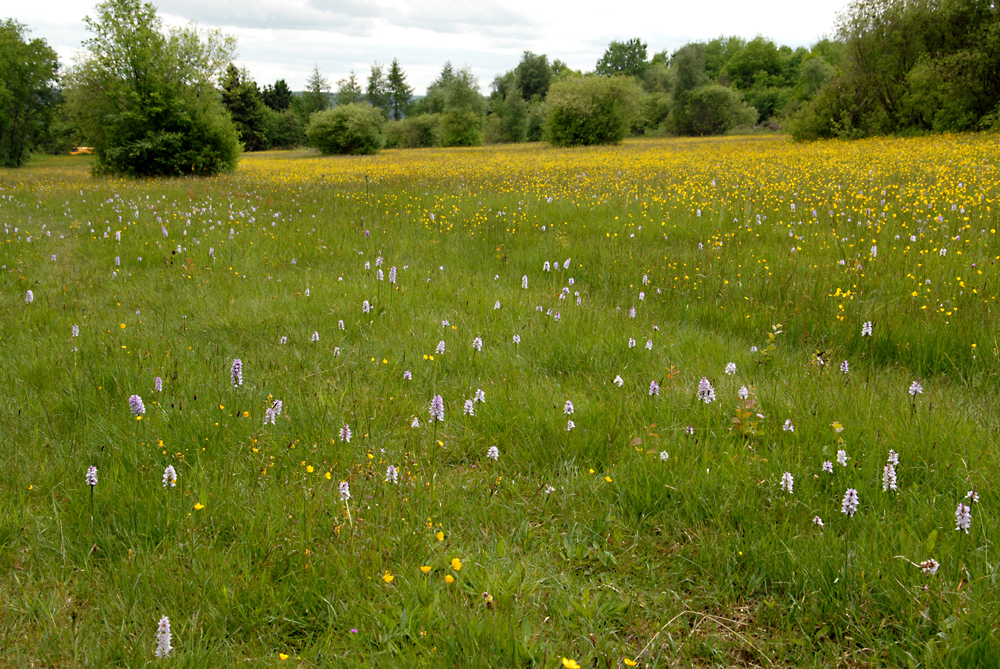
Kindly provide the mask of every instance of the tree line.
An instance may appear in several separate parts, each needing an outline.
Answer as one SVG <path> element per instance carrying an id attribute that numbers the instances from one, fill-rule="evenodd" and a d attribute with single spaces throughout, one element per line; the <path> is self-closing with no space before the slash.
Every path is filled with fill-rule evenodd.
<path id="1" fill-rule="evenodd" d="M 353 72 L 332 86 L 315 66 L 304 91 L 294 93 L 283 78 L 261 88 L 248 71 L 234 66 L 235 41 L 217 32 L 164 28 L 152 5 L 136 0 L 105 0 L 85 22 L 92 35 L 85 43 L 86 56 L 61 73 L 55 52 L 41 39 L 31 39 L 27 27 L 10 18 L 0 24 L 0 164 L 19 166 L 32 151 L 63 152 L 76 143 L 95 146 L 98 170 L 124 174 L 210 174 L 232 168 L 240 152 L 311 145 L 326 153 L 372 153 L 384 147 L 469 146 L 480 144 L 545 140 L 557 145 L 612 143 L 631 135 L 700 135 L 785 130 L 798 139 L 865 136 L 874 134 L 982 130 L 1000 127 L 1000 7 L 991 0 L 855 0 L 838 20 L 835 37 L 802 49 L 779 45 L 766 38 L 721 37 L 651 54 L 641 38 L 611 42 L 590 72 L 575 71 L 558 59 L 526 50 L 515 67 L 495 77 L 486 96 L 471 69 L 446 63 L 423 97 L 415 97 L 400 61 L 373 64 L 364 80 Z"/>

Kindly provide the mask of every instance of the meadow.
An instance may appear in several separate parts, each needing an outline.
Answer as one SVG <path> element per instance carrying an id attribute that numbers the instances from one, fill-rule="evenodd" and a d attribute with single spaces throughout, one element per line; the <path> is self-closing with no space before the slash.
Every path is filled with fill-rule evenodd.
<path id="1" fill-rule="evenodd" d="M 537 145 L 383 152 L 374 157 L 322 158 L 309 151 L 246 154 L 230 176 L 145 181 L 91 177 L 87 157 L 36 158 L 26 169 L 0 171 L 0 379 L 0 666 L 791 667 L 1000 666 L 997 446 L 1000 136 L 987 134 L 795 144 L 782 137 L 634 140 L 617 147 L 560 150 Z"/>

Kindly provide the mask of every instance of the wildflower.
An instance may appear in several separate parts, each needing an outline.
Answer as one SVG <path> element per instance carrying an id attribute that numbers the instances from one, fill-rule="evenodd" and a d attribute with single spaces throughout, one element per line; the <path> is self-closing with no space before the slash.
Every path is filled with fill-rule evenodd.
<path id="1" fill-rule="evenodd" d="M 648 350 L 652 350 L 653 345 L 651 340 L 647 340 L 645 347 Z"/>
<path id="2" fill-rule="evenodd" d="M 157 392 L 162 392 L 162 378 L 158 376 L 154 378 L 154 390 Z"/>
<path id="3" fill-rule="evenodd" d="M 567 431 L 570 431 L 575 428 L 575 424 L 572 420 L 568 420 L 567 427 Z"/>
<path id="4" fill-rule="evenodd" d="M 398 471 L 396 467 L 392 465 L 388 465 L 386 470 L 385 479 L 386 482 L 390 482 L 394 484 L 398 484 Z"/>
<path id="5" fill-rule="evenodd" d="M 791 418 L 785 420 L 785 422 L 782 429 L 785 431 L 794 432 L 795 428 L 790 419 Z"/>
<path id="6" fill-rule="evenodd" d="M 340 430 L 339 434 L 341 441 L 348 443 L 350 442 L 352 434 L 348 424 L 345 423 Z"/>
<path id="7" fill-rule="evenodd" d="M 659 453 L 659 457 L 661 461 L 665 461 L 669 459 L 669 455 L 667 451 L 662 451 Z"/>
<path id="8" fill-rule="evenodd" d="M 883 476 L 883 490 L 886 491 L 892 490 L 893 491 L 897 490 L 897 478 L 894 466 L 892 462 L 888 462 L 884 467 Z"/>
<path id="9" fill-rule="evenodd" d="M 568 269 L 571 263 L 571 258 L 567 258 L 564 263 L 563 266 L 564 269 Z"/>
<path id="10" fill-rule="evenodd" d="M 965 498 L 966 499 L 970 500 L 970 503 L 977 503 L 979 500 L 979 493 L 974 489 L 968 492 Z"/>
<path id="11" fill-rule="evenodd" d="M 727 375 L 731 375 L 735 374 L 736 370 L 736 366 L 734 362 L 729 362 L 726 366 L 724 371 Z"/>
<path id="12" fill-rule="evenodd" d="M 425 574 L 429 573 L 431 571 L 431 567 L 427 565 L 425 565 L 420 567 L 421 572 Z"/>
<path id="13" fill-rule="evenodd" d="M 446 319 L 442 320 L 442 326 L 443 328 L 448 327 L 449 323 L 450 322 Z"/>
<path id="14" fill-rule="evenodd" d="M 242 364 L 241 359 L 237 358 L 233 360 L 231 368 L 231 380 L 234 387 L 238 387 L 242 385 L 243 381 L 242 372 Z"/>
<path id="15" fill-rule="evenodd" d="M 171 487 L 176 487 L 177 475 L 175 470 L 172 465 L 168 465 L 165 469 L 163 475 L 162 483 L 164 487 L 170 486 Z"/>
<path id="16" fill-rule="evenodd" d="M 813 517 L 813 523 L 818 526 L 823 527 L 824 523 L 822 519 L 821 519 L 818 515 Z"/>
<path id="17" fill-rule="evenodd" d="M 828 461 L 824 461 L 823 465 L 822 466 L 822 471 L 828 473 L 833 473 L 833 466 L 832 462 Z"/>
<path id="18" fill-rule="evenodd" d="M 477 389 L 474 398 L 474 402 L 481 402 L 485 403 L 485 392 L 481 389 Z"/>
<path id="19" fill-rule="evenodd" d="M 629 317 L 634 319 L 636 315 L 636 311 L 634 306 L 630 308 L 629 313 Z"/>
<path id="20" fill-rule="evenodd" d="M 363 303 L 362 307 L 363 313 L 369 313 L 371 308 L 370 304 L 368 300 L 364 300 Z"/>
<path id="21" fill-rule="evenodd" d="M 345 330 L 345 327 L 344 322 L 341 318 L 341 320 L 338 320 L 338 327 L 341 331 Z"/>
<path id="22" fill-rule="evenodd" d="M 451 565 L 452 569 L 456 571 L 460 571 L 462 567 L 462 561 L 458 558 L 453 558 L 451 561 Z"/>
<path id="23" fill-rule="evenodd" d="M 499 300 L 495 301 L 494 310 L 498 310 L 501 308 L 501 304 Z"/>
<path id="24" fill-rule="evenodd" d="M 620 375 L 616 375 L 615 380 L 614 378 L 613 383 L 619 387 L 623 385 L 624 381 Z"/>
<path id="25" fill-rule="evenodd" d="M 33 293 L 31 290 L 27 290 L 25 297 L 25 300 L 26 304 L 30 304 L 33 302 L 34 298 Z"/>
<path id="26" fill-rule="evenodd" d="M 157 646 L 155 652 L 155 657 L 160 658 L 167 657 L 173 649 L 171 645 L 171 632 L 169 620 L 167 616 L 163 616 L 158 623 L 157 638 Z"/>
<path id="27" fill-rule="evenodd" d="M 96 486 L 98 482 L 97 473 L 97 466 L 91 466 L 87 468 L 86 477 L 86 483 L 92 487 L 92 488 Z"/>
<path id="28" fill-rule="evenodd" d="M 837 462 L 842 466 L 846 467 L 848 458 L 845 450 L 841 449 L 837 451 Z"/>
<path id="29" fill-rule="evenodd" d="M 348 481 L 341 481 L 339 485 L 339 492 L 341 500 L 346 502 L 351 496 L 349 485 Z"/>
<path id="30" fill-rule="evenodd" d="M 273 408 L 268 407 L 265 412 L 264 425 L 266 425 L 269 423 L 273 425 L 276 424 L 276 414 Z"/>
<path id="31" fill-rule="evenodd" d="M 336 357 L 340 355 L 340 348 L 338 347 L 334 347 L 333 355 Z"/>
<path id="32" fill-rule="evenodd" d="M 79 325 L 74 324 L 71 329 L 71 333 L 72 337 L 78 337 L 79 335 Z"/>
<path id="33" fill-rule="evenodd" d="M 964 530 L 968 535 L 971 522 L 971 507 L 961 502 L 960 502 L 956 510 L 956 530 Z"/>
<path id="34" fill-rule="evenodd" d="M 280 344 L 282 345 L 286 345 L 287 343 L 287 336 L 282 336 L 280 340 Z"/>
<path id="35" fill-rule="evenodd" d="M 867 336 L 872 336 L 873 332 L 872 321 L 867 321 L 863 324 L 862 331 L 862 337 Z"/>
<path id="36" fill-rule="evenodd" d="M 406 380 L 412 380 L 412 374 L 410 370 L 406 370 L 403 374 L 403 378 Z"/>
<path id="37" fill-rule="evenodd" d="M 660 390 L 659 384 L 654 380 L 650 382 L 649 391 L 650 396 L 658 395 Z"/>
<path id="38" fill-rule="evenodd" d="M 849 373 L 849 364 L 847 360 L 845 360 L 840 364 L 840 369 L 842 373 L 847 374 Z"/>
<path id="39" fill-rule="evenodd" d="M 527 289 L 528 285 L 528 280 L 527 275 L 523 275 L 521 283 L 522 287 L 522 289 Z"/>
<path id="40" fill-rule="evenodd" d="M 899 465 L 899 456 L 894 450 L 890 449 L 888 457 L 888 462 L 893 465 Z"/>
<path id="41" fill-rule="evenodd" d="M 438 531 L 435 536 L 435 537 L 439 542 L 443 541 L 445 536 L 443 532 L 444 531 Z"/>
<path id="42" fill-rule="evenodd" d="M 918 565 L 921 569 L 924 574 L 931 575 L 935 575 L 940 565 L 935 559 L 930 559 L 923 562 Z"/>
<path id="43" fill-rule="evenodd" d="M 445 579 L 446 583 L 450 584 L 454 582 L 454 577 L 450 574 L 449 574 L 445 576 Z"/>
<path id="44" fill-rule="evenodd" d="M 391 284 L 395 284 L 396 282 L 396 267 L 394 266 L 390 268 L 389 275 L 389 283 Z"/>
<path id="45" fill-rule="evenodd" d="M 478 336 L 473 340 L 472 344 L 473 348 L 477 351 L 481 351 L 482 347 L 482 339 Z"/>
<path id="46" fill-rule="evenodd" d="M 318 331 L 314 331 L 314 332 L 311 337 L 311 341 L 314 342 L 318 342 L 319 338 Z"/>
<path id="47" fill-rule="evenodd" d="M 839 433 L 843 431 L 844 427 L 843 426 L 839 421 L 836 421 L 831 424 L 831 427 L 834 429 L 835 433 Z"/>
<path id="48" fill-rule="evenodd" d="M 554 487 L 550 485 L 546 485 L 544 492 L 547 496 L 548 495 L 555 491 Z"/>
<path id="49" fill-rule="evenodd" d="M 394 578 L 394 577 L 390 572 L 386 571 L 382 577 L 381 577 L 383 581 L 387 583 L 391 583 Z"/>
<path id="50" fill-rule="evenodd" d="M 499 452 L 497 446 L 494 445 L 489 448 L 487 452 L 487 457 L 495 461 L 497 461 L 499 457 Z"/>
<path id="51" fill-rule="evenodd" d="M 550 261 L 545 261 L 543 265 L 543 271 L 547 271 L 545 272 L 551 271 Z"/>
<path id="52" fill-rule="evenodd" d="M 520 343 L 521 342 L 521 338 L 518 334 L 514 334 L 512 340 L 515 345 Z"/>
<path id="53" fill-rule="evenodd" d="M 445 343 L 442 339 L 437 345 L 435 351 L 436 354 L 443 354 L 445 351 Z"/>
<path id="54" fill-rule="evenodd" d="M 466 415 L 474 416 L 474 401 L 470 399 L 465 401 L 463 410 Z"/>
<path id="55" fill-rule="evenodd" d="M 414 416 L 412 421 L 411 424 L 411 428 L 419 428 L 420 425 L 419 420 L 417 416 Z"/>
<path id="56" fill-rule="evenodd" d="M 703 377 L 699 383 L 698 394 L 698 399 L 709 405 L 715 399 L 715 392 L 711 384 L 707 378 Z"/>
<path id="57" fill-rule="evenodd" d="M 694 430 L 693 425 L 690 424 L 686 426 L 685 430 L 685 434 L 690 435 L 694 435 Z"/>
<path id="58" fill-rule="evenodd" d="M 915 397 L 916 394 L 922 394 L 923 390 L 922 385 L 917 381 L 913 381 L 908 391 L 911 396 Z"/>
<path id="59" fill-rule="evenodd" d="M 444 405 L 441 395 L 436 395 L 431 400 L 429 412 L 430 413 L 432 422 L 435 420 L 442 423 L 444 419 Z"/>
<path id="60" fill-rule="evenodd" d="M 129 404 L 131 412 L 135 417 L 145 413 L 145 408 L 142 400 L 140 396 L 134 394 L 129 397 Z"/>
<path id="61" fill-rule="evenodd" d="M 383 281 L 384 279 L 384 275 L 382 269 L 378 268 L 380 269 L 377 269 L 377 280 L 379 281 Z"/>
<path id="62" fill-rule="evenodd" d="M 562 664 L 565 669 L 580 669 L 580 666 L 575 660 L 563 657 L 562 660 Z"/>
<path id="63" fill-rule="evenodd" d="M 842 503 L 842 512 L 852 518 L 858 508 L 859 498 L 856 489 L 849 488 L 845 493 Z"/>
<path id="64" fill-rule="evenodd" d="M 635 339 L 630 337 L 628 341 L 628 346 L 630 349 L 635 347 Z"/>
<path id="65" fill-rule="evenodd" d="M 575 410 L 574 406 L 571 400 L 566 400 L 564 407 L 564 412 L 568 415 L 573 414 Z"/>
<path id="66" fill-rule="evenodd" d="M 310 295 L 310 289 L 308 288 L 306 288 L 304 293 L 306 297 L 309 297 Z"/>
<path id="67" fill-rule="evenodd" d="M 781 486 L 787 493 L 792 494 L 794 482 L 793 477 L 790 473 L 786 471 L 782 476 L 781 481 Z"/>
<path id="68" fill-rule="evenodd" d="M 738 396 L 742 399 L 747 399 L 749 395 L 749 389 L 743 384 L 738 391 Z"/>

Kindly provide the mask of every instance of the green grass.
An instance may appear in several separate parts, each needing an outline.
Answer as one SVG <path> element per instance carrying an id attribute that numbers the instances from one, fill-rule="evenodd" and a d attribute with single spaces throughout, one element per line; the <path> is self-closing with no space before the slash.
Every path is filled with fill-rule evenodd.
<path id="1" fill-rule="evenodd" d="M 648 666 L 995 666 L 1000 663 L 996 542 L 997 396 L 997 140 L 989 135 L 795 146 L 773 137 L 706 141 L 661 140 L 568 151 L 522 146 L 473 150 L 388 152 L 376 158 L 320 159 L 308 152 L 246 155 L 236 174 L 210 179 L 126 181 L 89 177 L 87 159 L 46 159 L 0 175 L 0 341 L 4 386 L 0 406 L 0 666 L 382 666 L 559 667 L 567 657 L 586 667 Z M 169 615 L 175 648 L 168 659 L 154 659 L 157 620 Z M 975 488 L 970 533 L 955 531 L 955 507 Z M 883 491 L 882 476 L 890 448 L 899 454 L 898 491 Z M 861 506 L 852 518 L 840 512 L 845 490 L 857 488 Z M 427 406 L 437 393 L 445 400 L 445 422 L 431 424 Z M 711 379 L 717 400 L 707 405 L 696 398 L 700 378 Z M 467 417 L 462 406 L 479 388 L 487 398 Z M 285 404 L 274 426 L 263 422 L 274 398 Z M 242 359 L 244 385 L 230 383 L 231 362 Z M 141 421 L 129 414 L 132 393 L 146 403 Z M 175 489 L 160 484 L 167 464 L 178 470 Z M 930 558 L 942 565 L 932 577 L 915 565 Z M 83 477 L 96 464 L 100 483 L 91 490 Z M 792 495 L 778 484 L 785 471 L 795 476 Z M 399 484 L 385 482 L 389 464 L 399 467 Z M 351 485 L 347 505 L 337 492 L 341 480 Z M 913 398 L 906 391 L 919 378 L 925 391 Z"/>

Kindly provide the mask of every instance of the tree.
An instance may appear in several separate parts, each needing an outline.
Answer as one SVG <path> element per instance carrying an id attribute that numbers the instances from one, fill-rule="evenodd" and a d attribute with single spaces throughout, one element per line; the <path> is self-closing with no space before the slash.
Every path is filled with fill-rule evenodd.
<path id="1" fill-rule="evenodd" d="M 761 81 L 762 76 L 781 77 L 782 73 L 782 59 L 777 47 L 773 42 L 757 36 L 731 57 L 722 69 L 738 90 L 747 90 L 756 84 L 785 83 L 782 81 Z"/>
<path id="2" fill-rule="evenodd" d="M 0 23 L 0 165 L 11 166 L 21 166 L 36 142 L 41 140 L 50 121 L 59 98 L 55 85 L 58 69 L 56 53 L 41 39 L 28 40 L 26 26 L 10 19 Z"/>
<path id="3" fill-rule="evenodd" d="M 390 92 L 382 65 L 375 61 L 371 67 L 370 73 L 367 84 L 366 97 L 368 104 L 374 107 L 381 109 L 387 117 L 389 113 Z"/>
<path id="4" fill-rule="evenodd" d="M 596 73 L 601 76 L 624 75 L 628 76 L 641 77 L 648 65 L 647 58 L 647 45 L 638 38 L 634 38 L 626 42 L 612 41 L 606 51 L 598 61 L 596 67 Z"/>
<path id="5" fill-rule="evenodd" d="M 312 117 L 306 131 L 310 144 L 320 149 L 323 154 L 375 154 L 381 147 L 381 137 L 384 118 L 380 110 L 369 106 L 355 103 L 348 103 L 316 114 Z"/>
<path id="6" fill-rule="evenodd" d="M 388 76 L 389 104 L 390 114 L 393 119 L 399 120 L 404 116 L 408 107 L 412 97 L 413 89 L 407 84 L 406 77 L 397 59 L 394 58 L 390 66 Z"/>
<path id="7" fill-rule="evenodd" d="M 523 100 L 529 101 L 533 99 L 544 100 L 550 86 L 552 77 L 552 71 L 546 55 L 536 55 L 529 51 L 525 51 L 520 62 L 514 71 L 516 76 L 516 84 L 519 86 Z"/>
<path id="8" fill-rule="evenodd" d="M 83 43 L 89 51 L 67 77 L 68 98 L 87 136 L 95 147 L 98 171 L 135 176 L 216 173 L 234 168 L 241 150 L 237 131 L 220 99 L 215 81 L 235 51 L 235 41 L 214 31 L 202 36 L 192 27 L 164 31 L 153 6 L 134 0 L 108 0 L 98 5 L 96 18 L 85 18 L 87 29 L 94 35 Z"/>
<path id="9" fill-rule="evenodd" d="M 269 85 L 265 86 L 262 92 L 262 97 L 264 104 L 274 111 L 282 112 L 290 108 L 293 96 L 292 92 L 284 79 L 278 79 L 273 86 Z"/>
<path id="10" fill-rule="evenodd" d="M 328 95 L 331 89 L 329 82 L 323 77 L 317 65 L 314 65 L 314 68 L 307 81 L 306 89 L 301 96 L 299 106 L 304 122 L 308 120 L 312 113 L 325 110 L 329 105 Z"/>
<path id="11" fill-rule="evenodd" d="M 335 103 L 338 106 L 350 104 L 359 104 L 363 102 L 364 96 L 356 74 L 353 70 L 349 72 L 348 76 L 338 81 L 338 89 L 334 97 Z"/>
<path id="12" fill-rule="evenodd" d="M 230 113 L 246 151 L 256 151 L 268 148 L 268 121 L 267 110 L 257 85 L 245 70 L 240 70 L 230 63 L 222 80 L 222 101 Z"/>
<path id="13" fill-rule="evenodd" d="M 564 146 L 618 143 L 627 136 L 632 125 L 640 113 L 639 104 L 641 90 L 633 79 L 625 77 L 584 76 L 567 78 L 552 85 L 548 94 L 547 105 L 549 109 L 545 124 L 545 136 L 552 144 Z"/>
<path id="14" fill-rule="evenodd" d="M 695 135 L 718 135 L 738 126 L 752 124 L 757 120 L 758 114 L 756 109 L 744 103 L 738 91 L 713 83 L 709 83 L 695 89 L 687 95 L 685 115 L 686 122 L 685 133 Z"/>

